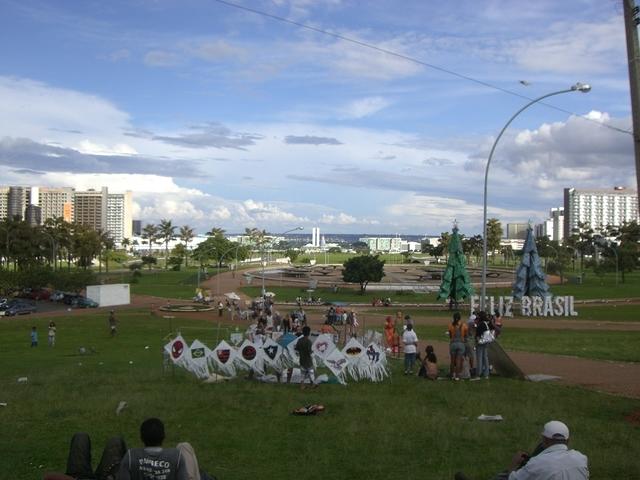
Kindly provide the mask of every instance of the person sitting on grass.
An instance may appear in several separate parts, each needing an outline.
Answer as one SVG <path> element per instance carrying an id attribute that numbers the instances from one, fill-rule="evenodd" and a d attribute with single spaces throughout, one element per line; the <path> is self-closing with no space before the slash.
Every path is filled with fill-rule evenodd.
<path id="1" fill-rule="evenodd" d="M 176 448 L 162 448 L 165 437 L 164 423 L 158 418 L 149 418 L 140 425 L 140 437 L 144 444 L 145 448 L 131 449 L 123 456 L 116 480 L 215 480 L 215 478 L 199 468 L 198 461 L 193 447 L 187 442 L 179 443 Z"/>
<path id="2" fill-rule="evenodd" d="M 418 376 L 431 380 L 436 380 L 438 376 L 437 356 L 435 354 L 433 346 L 428 345 L 425 350 L 426 355 L 421 361 L 421 366 Z"/>
<path id="3" fill-rule="evenodd" d="M 557 479 L 576 480 L 589 480 L 588 457 L 576 450 L 568 450 L 569 432 L 567 425 L 562 422 L 554 420 L 546 423 L 543 428 L 541 442 L 531 455 L 521 451 L 514 456 L 509 470 L 499 473 L 494 480 L 553 480 Z M 459 472 L 454 475 L 454 480 L 470 480 L 464 473 Z"/>

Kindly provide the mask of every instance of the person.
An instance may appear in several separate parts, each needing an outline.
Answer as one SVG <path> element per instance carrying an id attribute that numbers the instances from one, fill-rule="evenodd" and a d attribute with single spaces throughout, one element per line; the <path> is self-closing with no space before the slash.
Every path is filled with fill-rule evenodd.
<path id="1" fill-rule="evenodd" d="M 114 310 L 110 310 L 110 312 L 108 320 L 110 331 L 111 338 L 115 336 L 117 332 L 117 320 L 115 316 L 115 312 Z"/>
<path id="2" fill-rule="evenodd" d="M 55 322 L 51 321 L 50 322 L 48 328 L 48 343 L 49 347 L 51 347 L 55 346 L 56 330 L 56 326 Z"/>
<path id="3" fill-rule="evenodd" d="M 312 356 L 312 343 L 309 337 L 311 331 L 310 327 L 305 325 L 302 329 L 302 336 L 296 344 L 295 349 L 298 353 L 302 376 L 300 387 L 302 390 L 306 388 L 305 382 L 307 379 L 312 387 L 318 387 L 314 382 L 314 372 Z"/>
<path id="4" fill-rule="evenodd" d="M 515 454 L 508 470 L 500 473 L 494 478 L 498 480 L 552 480 L 556 479 L 577 480 L 589 480 L 588 457 L 576 450 L 570 450 L 568 446 L 570 435 L 567 425 L 561 421 L 553 420 L 546 423 L 541 434 L 541 442 L 531 456 L 521 450 Z M 459 472 L 455 474 L 455 480 L 469 480 L 463 472 Z"/>
<path id="5" fill-rule="evenodd" d="M 417 336 L 413 329 L 413 325 L 411 323 L 406 326 L 405 332 L 404 330 L 402 337 L 402 341 L 404 346 L 404 359 L 405 375 L 413 374 L 413 368 L 415 364 L 418 340 Z"/>
<path id="6" fill-rule="evenodd" d="M 162 448 L 165 437 L 164 423 L 159 418 L 148 418 L 140 425 L 140 436 L 145 448 L 136 448 L 128 450 L 121 461 L 117 476 L 118 480 L 188 480 L 188 475 L 186 463 L 181 451 L 176 448 Z"/>
<path id="7" fill-rule="evenodd" d="M 481 339 L 485 331 L 490 331 L 492 328 L 489 322 L 486 312 L 480 310 L 478 317 L 475 337 L 476 341 L 476 379 L 482 378 L 489 379 L 490 369 L 488 357 L 488 343 L 482 343 Z"/>
<path id="8" fill-rule="evenodd" d="M 501 333 L 503 325 L 502 318 L 501 314 L 500 314 L 499 310 L 496 310 L 494 315 L 494 319 L 495 337 L 497 339 Z"/>
<path id="9" fill-rule="evenodd" d="M 468 331 L 465 344 L 465 357 L 469 360 L 470 374 L 471 378 L 476 377 L 476 361 L 475 363 L 476 355 L 474 342 L 476 330 L 476 321 L 477 317 L 475 313 L 476 312 L 472 312 L 467 322 L 467 329 Z"/>
<path id="10" fill-rule="evenodd" d="M 421 362 L 421 366 L 418 376 L 431 380 L 436 380 L 438 376 L 437 357 L 435 353 L 432 345 L 428 345 L 425 350 L 425 356 Z"/>
<path id="11" fill-rule="evenodd" d="M 87 433 L 81 432 L 73 435 L 71 440 L 66 470 L 66 474 L 48 472 L 43 476 L 43 480 L 82 480 L 86 479 L 107 480 L 114 480 L 122 458 L 125 454 L 127 450 L 126 444 L 121 436 L 112 437 L 106 444 L 100 462 L 94 471 L 91 465 L 91 440 Z"/>
<path id="12" fill-rule="evenodd" d="M 222 302 L 220 301 L 218 301 L 217 308 L 218 312 L 218 316 L 221 317 L 223 316 L 224 306 Z"/>
<path id="13" fill-rule="evenodd" d="M 30 336 L 31 342 L 31 347 L 37 347 L 38 345 L 38 334 L 36 326 L 33 326 L 31 330 Z"/>
<path id="14" fill-rule="evenodd" d="M 385 320 L 384 329 L 385 339 L 387 348 L 393 349 L 395 332 L 393 320 L 391 316 L 387 316 Z"/>
<path id="15" fill-rule="evenodd" d="M 452 379 L 456 381 L 460 380 L 462 369 L 463 359 L 465 351 L 465 344 L 468 331 L 467 325 L 460 323 L 461 317 L 460 312 L 454 312 L 453 319 L 451 324 L 448 328 L 448 333 L 450 341 L 450 375 Z"/>

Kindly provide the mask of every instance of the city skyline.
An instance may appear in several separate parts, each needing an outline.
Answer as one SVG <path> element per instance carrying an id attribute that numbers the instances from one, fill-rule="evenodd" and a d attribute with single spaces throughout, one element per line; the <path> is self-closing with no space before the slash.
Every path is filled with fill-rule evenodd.
<path id="1" fill-rule="evenodd" d="M 455 219 L 468 234 L 481 232 L 483 170 L 492 141 L 509 117 L 530 99 L 584 81 L 594 88 L 589 94 L 565 94 L 549 100 L 528 110 L 507 131 L 496 151 L 490 179 L 489 215 L 507 223 L 544 221 L 549 210 L 563 205 L 563 188 L 611 188 L 616 185 L 636 186 L 631 135 L 630 104 L 622 12 L 616 2 L 580 1 L 567 5 L 552 0 L 526 4 L 504 1 L 458 2 L 454 5 L 380 1 L 370 5 L 344 0 L 310 2 L 305 0 L 245 1 L 236 3 L 404 55 L 423 63 L 402 59 L 333 37 L 215 2 L 89 2 L 54 5 L 45 2 L 0 0 L 3 63 L 0 67 L 0 119 L 4 127 L 0 143 L 0 163 L 4 168 L 6 185 L 68 186 L 80 190 L 107 186 L 110 192 L 134 191 L 133 217 L 149 224 L 168 217 L 177 225 L 189 224 L 201 233 L 217 226 L 233 233 L 252 226 L 277 233 L 299 225 L 333 233 L 437 234 L 451 229 Z"/>

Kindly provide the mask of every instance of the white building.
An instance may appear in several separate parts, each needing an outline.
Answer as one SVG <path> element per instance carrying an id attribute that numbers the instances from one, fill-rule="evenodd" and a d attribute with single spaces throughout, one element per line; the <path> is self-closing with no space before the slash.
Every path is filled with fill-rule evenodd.
<path id="1" fill-rule="evenodd" d="M 371 252 L 383 252 L 398 253 L 402 251 L 406 251 L 406 241 L 405 244 L 405 250 L 402 249 L 403 240 L 399 237 L 364 237 L 359 239 L 359 241 L 365 243 L 368 247 Z"/>
<path id="2" fill-rule="evenodd" d="M 123 238 L 132 239 L 132 192 L 128 191 L 122 194 L 108 194 L 107 198 L 106 221 L 106 228 L 112 238 L 117 244 L 121 243 Z"/>
<path id="3" fill-rule="evenodd" d="M 638 194 L 636 190 L 618 186 L 611 189 L 581 190 L 570 188 L 564 188 L 564 238 L 568 238 L 578 227 L 578 223 L 587 223 L 596 231 L 601 231 L 608 226 L 619 226 L 626 222 L 639 221 L 638 202 Z"/>
<path id="4" fill-rule="evenodd" d="M 537 237 L 547 236 L 551 240 L 561 243 L 564 238 L 564 207 L 559 207 L 557 208 L 552 208 L 549 213 L 549 218 L 541 224 L 536 225 L 535 232 Z"/>

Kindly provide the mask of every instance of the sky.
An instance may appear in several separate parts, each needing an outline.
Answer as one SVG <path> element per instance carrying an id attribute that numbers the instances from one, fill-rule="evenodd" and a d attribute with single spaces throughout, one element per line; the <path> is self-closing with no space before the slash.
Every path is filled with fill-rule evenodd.
<path id="1" fill-rule="evenodd" d="M 79 189 L 108 187 L 110 192 L 134 191 L 134 218 L 153 224 L 165 218 L 203 233 L 214 227 L 237 233 L 255 227 L 276 234 L 301 226 L 310 235 L 313 226 L 329 233 L 441 234 L 457 222 L 462 234 L 481 233 L 484 171 L 491 146 L 507 120 L 530 100 L 583 82 L 592 85 L 592 92 L 558 94 L 525 110 L 509 127 L 497 145 L 489 174 L 488 215 L 506 222 L 542 222 L 551 207 L 563 206 L 563 188 L 635 187 L 628 72 L 621 1 L 613 0 L 536 1 L 484 0 L 445 2 L 415 0 L 229 0 L 244 10 L 216 0 L 147 0 L 73 1 L 0 0 L 0 161 L 3 185 L 69 186 Z M 273 19 L 274 15 L 314 29 Z"/>

